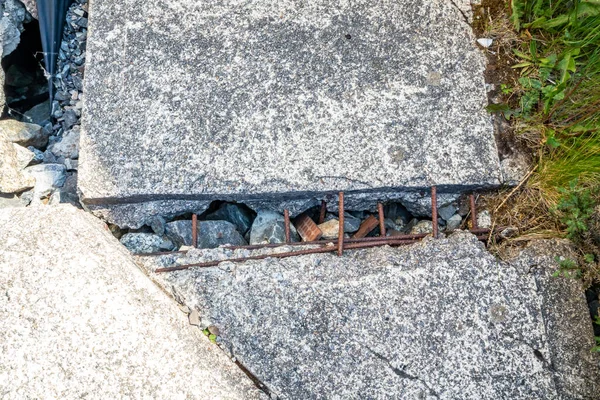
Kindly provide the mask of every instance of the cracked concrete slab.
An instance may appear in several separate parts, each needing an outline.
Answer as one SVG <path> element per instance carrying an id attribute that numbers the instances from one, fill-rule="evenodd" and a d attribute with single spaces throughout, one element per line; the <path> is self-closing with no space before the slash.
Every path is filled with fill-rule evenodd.
<path id="1" fill-rule="evenodd" d="M 189 325 L 187 317 L 170 298 L 148 279 L 133 261 L 127 250 L 111 235 L 105 225 L 92 216 L 69 205 L 0 210 L 0 394 L 3 399 L 144 398 L 197 399 L 257 399 L 265 397 L 244 373 L 196 327 Z"/>
<path id="2" fill-rule="evenodd" d="M 485 109 L 487 102 L 483 74 L 485 59 L 464 16 L 465 1 L 427 0 L 408 2 L 370 0 L 359 2 L 325 0 L 306 2 L 301 0 L 236 2 L 133 0 L 96 0 L 91 2 L 79 168 L 79 189 L 89 207 L 107 209 L 118 203 L 230 200 L 266 201 L 321 197 L 344 189 L 351 203 L 353 193 L 368 193 L 372 201 L 382 193 L 423 190 L 436 183 L 443 193 L 498 185 L 501 179 L 491 120 Z"/>
<path id="3" fill-rule="evenodd" d="M 556 267 L 555 255 L 568 254 L 562 241 L 542 241 L 530 247 L 510 262 L 497 261 L 471 233 L 457 233 L 448 238 L 429 240 L 409 247 L 393 249 L 388 247 L 349 252 L 342 257 L 325 254 L 252 261 L 241 264 L 223 262 L 218 267 L 154 274 L 154 267 L 219 259 L 250 254 L 248 250 L 192 250 L 184 256 L 172 255 L 155 258 L 141 258 L 153 279 L 190 308 L 198 310 L 200 325 L 216 327 L 219 332 L 218 342 L 280 398 L 340 398 L 347 399 L 380 398 L 422 399 L 596 399 L 600 389 L 599 356 L 589 351 L 594 344 L 592 328 L 582 289 L 577 281 L 552 278 L 551 274 Z"/>

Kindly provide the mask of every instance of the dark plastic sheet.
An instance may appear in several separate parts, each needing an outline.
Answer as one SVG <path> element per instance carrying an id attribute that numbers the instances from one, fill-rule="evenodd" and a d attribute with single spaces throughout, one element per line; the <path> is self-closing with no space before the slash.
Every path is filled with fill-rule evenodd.
<path id="1" fill-rule="evenodd" d="M 49 81 L 49 91 L 50 99 L 53 99 L 54 93 L 54 89 L 52 80 L 56 72 L 57 57 L 60 49 L 64 26 L 66 18 L 66 14 L 72 0 L 36 0 L 42 45 L 44 53 L 44 61 L 46 69 L 50 76 Z"/>

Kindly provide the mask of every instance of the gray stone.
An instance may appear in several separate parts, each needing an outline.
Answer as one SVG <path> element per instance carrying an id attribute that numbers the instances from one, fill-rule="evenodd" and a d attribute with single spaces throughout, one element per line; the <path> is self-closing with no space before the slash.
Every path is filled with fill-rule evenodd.
<path id="1" fill-rule="evenodd" d="M 19 87 L 24 87 L 30 85 L 33 81 L 35 77 L 30 74 L 25 72 L 22 67 L 15 64 L 12 64 L 8 69 L 5 74 L 5 84 L 10 86 Z"/>
<path id="2" fill-rule="evenodd" d="M 40 164 L 25 168 L 26 173 L 35 178 L 34 195 L 34 200 L 47 197 L 56 189 L 61 188 L 64 184 L 67 176 L 65 166 L 61 164 Z"/>
<path id="3" fill-rule="evenodd" d="M 178 298 L 201 315 L 201 327 L 219 326 L 221 343 L 276 396 L 283 399 L 313 398 L 472 399 L 596 399 L 600 389 L 599 355 L 588 351 L 595 343 L 582 289 L 578 281 L 552 278 L 551 274 L 557 268 L 555 256 L 565 251 L 563 242 L 554 241 L 535 244 L 509 263 L 496 259 L 470 233 L 458 232 L 449 237 L 395 249 L 388 247 L 346 252 L 343 258 L 333 254 L 319 254 L 280 259 L 268 259 L 236 264 L 225 262 L 214 268 L 200 268 L 168 273 L 152 274 L 153 268 L 173 263 L 173 256 L 144 260 L 150 274 L 165 290 L 176 293 Z M 197 262 L 256 254 L 243 250 L 230 251 L 221 249 L 188 254 L 181 262 Z"/>
<path id="4" fill-rule="evenodd" d="M 2 51 L 0 56 L 4 57 L 13 52 L 20 42 L 20 35 L 23 30 L 23 23 L 26 23 L 30 21 L 31 17 L 23 5 L 19 0 L 0 0 L 0 43 Z"/>
<path id="5" fill-rule="evenodd" d="M 36 19 L 38 18 L 37 11 L 36 0 L 20 0 L 23 4 L 32 17 Z"/>
<path id="6" fill-rule="evenodd" d="M 69 130 L 64 132 L 61 140 L 49 146 L 49 149 L 55 156 L 73 159 L 77 159 L 79 156 L 79 147 L 80 131 L 78 125 Z"/>
<path id="7" fill-rule="evenodd" d="M 66 110 L 62 116 L 63 120 L 63 128 L 64 130 L 68 130 L 72 127 L 79 121 L 79 117 L 77 115 L 74 110 L 70 109 L 71 110 Z"/>
<path id="8" fill-rule="evenodd" d="M 104 398 L 259 399 L 261 394 L 241 370 L 196 328 L 189 326 L 187 318 L 169 298 L 139 270 L 128 252 L 97 219 L 70 206 L 0 210 L 0 332 L 0 392 L 5 399 Z"/>
<path id="9" fill-rule="evenodd" d="M 371 1 L 339 3 L 325 0 L 314 2 L 291 0 L 284 4 L 270 0 L 247 7 L 236 3 L 176 1 L 176 6 L 165 14 L 162 0 L 119 2 L 103 1 L 91 2 L 81 145 L 80 189 L 87 204 L 160 200 L 214 200 L 259 202 L 321 197 L 343 190 L 349 195 L 363 193 L 372 204 L 386 189 L 394 192 L 427 190 L 434 183 L 446 192 L 498 186 L 501 178 L 492 124 L 485 108 L 487 101 L 484 82 L 485 59 L 460 8 L 447 1 L 426 2 Z"/>
<path id="10" fill-rule="evenodd" d="M 491 228 L 492 224 L 491 213 L 487 210 L 477 211 L 477 222 L 478 228 Z"/>
<path id="11" fill-rule="evenodd" d="M 156 235 L 163 235 L 165 232 L 166 226 L 166 222 L 164 218 L 160 216 L 156 216 L 147 221 L 147 223 Z"/>
<path id="12" fill-rule="evenodd" d="M 166 238 L 152 233 L 125 233 L 120 239 L 121 244 L 122 244 L 133 253 L 150 253 L 162 251 L 170 251 L 175 248 L 174 244 Z"/>
<path id="13" fill-rule="evenodd" d="M 243 235 L 250 229 L 254 217 L 251 211 L 243 205 L 228 203 L 223 203 L 217 211 L 206 215 L 205 219 L 210 220 L 220 220 L 227 221 L 235 225 L 238 231 Z"/>
<path id="14" fill-rule="evenodd" d="M 361 223 L 361 219 L 357 218 L 346 212 L 344 214 L 344 232 L 347 233 L 351 233 L 356 232 L 359 228 Z"/>
<path id="15" fill-rule="evenodd" d="M 19 157 L 16 146 L 7 140 L 6 135 L 0 130 L 0 193 L 18 193 L 34 186 L 35 182 L 35 179 L 27 174 L 23 173 L 22 162 Z"/>
<path id="16" fill-rule="evenodd" d="M 461 226 L 462 222 L 462 218 L 459 214 L 455 214 L 446 221 L 447 225 L 446 230 L 448 231 L 452 231 L 457 229 Z"/>
<path id="17" fill-rule="evenodd" d="M 252 225 L 250 233 L 250 244 L 273 243 L 285 243 L 285 227 L 283 215 L 278 213 L 266 210 L 262 210 L 257 213 L 257 215 Z M 290 223 L 291 239 L 294 241 L 301 241 L 294 226 Z"/>
<path id="18" fill-rule="evenodd" d="M 413 226 L 410 230 L 410 234 L 427 234 L 432 233 L 433 229 L 433 226 L 432 221 L 428 220 L 421 220 Z"/>
<path id="19" fill-rule="evenodd" d="M 442 207 L 438 208 L 438 214 L 443 220 L 447 221 L 458 212 L 458 208 L 456 204 L 449 204 L 449 205 Z"/>
<path id="20" fill-rule="evenodd" d="M 198 248 L 215 248 L 224 245 L 246 245 L 247 243 L 242 236 L 236 229 L 235 225 L 226 221 L 198 221 Z M 179 247 L 186 245 L 192 245 L 192 224 L 191 220 L 180 220 L 170 222 L 165 225 L 165 234 Z"/>
<path id="21" fill-rule="evenodd" d="M 48 134 L 38 125 L 10 119 L 0 121 L 0 130 L 6 137 L 10 141 L 25 147 L 32 146 L 39 148 L 43 148 L 48 142 Z"/>
<path id="22" fill-rule="evenodd" d="M 33 159 L 30 161 L 30 165 L 36 165 L 42 163 L 44 160 L 44 153 L 38 149 L 32 146 L 28 146 L 27 149 L 33 153 L 34 155 Z"/>

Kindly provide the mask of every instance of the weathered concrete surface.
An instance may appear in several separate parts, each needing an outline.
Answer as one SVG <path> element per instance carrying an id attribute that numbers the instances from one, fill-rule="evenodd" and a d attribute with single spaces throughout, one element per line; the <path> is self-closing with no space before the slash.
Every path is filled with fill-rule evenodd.
<path id="1" fill-rule="evenodd" d="M 472 31 L 458 7 L 446 0 L 344 2 L 340 1 L 260 0 L 242 4 L 237 2 L 133 0 L 129 1 L 96 0 L 91 3 L 78 184 L 85 202 L 110 208 L 109 203 L 169 200 L 256 200 L 309 198 L 339 191 L 370 193 L 371 202 L 388 189 L 418 190 L 437 183 L 441 192 L 500 184 L 499 163 L 490 118 L 484 108 L 487 103 L 483 74 L 485 59 L 476 46 Z"/>
<path id="2" fill-rule="evenodd" d="M 79 398 L 170 398 L 226 399 L 259 398 L 259 392 L 237 367 L 195 327 L 189 325 L 185 314 L 137 268 L 127 252 L 98 220 L 74 207 L 66 206 L 0 210 L 0 391 L 3 399 L 44 398 L 68 399 Z"/>
<path id="3" fill-rule="evenodd" d="M 383 248 L 352 252 L 339 259 L 336 255 L 317 255 L 249 262 L 243 264 L 223 263 L 218 267 L 151 275 L 178 299 L 199 312 L 201 325 L 218 327 L 220 343 L 273 392 L 283 398 L 312 398 L 479 399 L 597 399 L 600 392 L 599 358 L 589 351 L 593 344 L 593 334 L 582 290 L 576 281 L 550 278 L 555 265 L 554 256 L 564 250 L 559 242 L 545 242 L 529 249 L 510 263 L 497 261 L 471 234 L 458 233 L 453 236 L 400 249 Z M 188 252 L 187 261 L 213 260 L 233 255 L 231 249 Z M 170 264 L 175 256 L 166 256 L 153 262 L 162 265 Z M 241 255 L 248 250 L 237 250 L 235 255 Z"/>

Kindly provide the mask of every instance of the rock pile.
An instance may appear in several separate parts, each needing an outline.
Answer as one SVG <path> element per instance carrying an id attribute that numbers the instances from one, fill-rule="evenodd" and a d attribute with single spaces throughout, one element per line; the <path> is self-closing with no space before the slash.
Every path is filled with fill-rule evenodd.
<path id="1" fill-rule="evenodd" d="M 224 202 L 217 207 L 199 215 L 197 226 L 198 248 L 215 248 L 225 244 L 237 246 L 251 244 L 282 243 L 286 240 L 285 236 L 284 215 L 270 210 L 253 210 L 243 204 Z M 168 218 L 156 217 L 137 229 L 132 229 L 121 237 L 121 242 L 134 253 L 143 253 L 176 250 L 192 245 L 192 224 L 191 217 L 188 213 L 185 218 L 172 220 Z M 401 203 L 388 203 L 384 208 L 386 236 L 393 236 L 405 234 L 427 234 L 432 232 L 432 220 L 414 217 Z M 312 208 L 302 212 L 300 216 L 290 219 L 291 241 L 296 242 L 313 240 L 298 230 L 300 218 L 308 218 L 320 233 L 319 237 L 326 239 L 337 239 L 339 232 L 339 213 L 327 211 L 323 222 L 318 225 L 320 208 Z M 344 232 L 346 237 L 351 237 L 361 230 L 363 236 L 381 236 L 378 221 L 378 214 L 370 211 L 345 211 L 344 216 Z M 460 207 L 457 201 L 439 209 L 438 224 L 441 232 L 450 232 L 465 226 L 463 219 L 467 214 L 468 207 Z M 123 230 L 118 230 L 121 235 Z"/>
<path id="2" fill-rule="evenodd" d="M 76 0 L 69 8 L 65 30 L 58 59 L 58 73 L 53 82 L 56 88 L 56 95 L 52 103 L 48 99 L 47 85 L 34 42 L 39 41 L 37 23 L 18 1 L 9 0 L 4 3 L 6 17 L 0 23 L 14 22 L 10 37 L 6 34 L 2 37 L 4 50 L 19 55 L 7 60 L 6 91 L 7 113 L 17 119 L 0 120 L 0 149 L 2 156 L 0 167 L 2 174 L 0 181 L 0 207 L 66 203 L 80 206 L 76 188 L 79 151 L 79 139 L 84 67 L 87 31 L 87 0 Z M 38 102 L 31 107 L 19 113 L 23 106 Z M 23 29 L 23 23 L 27 23 L 27 29 Z M 24 36 L 19 38 L 19 32 Z"/>

